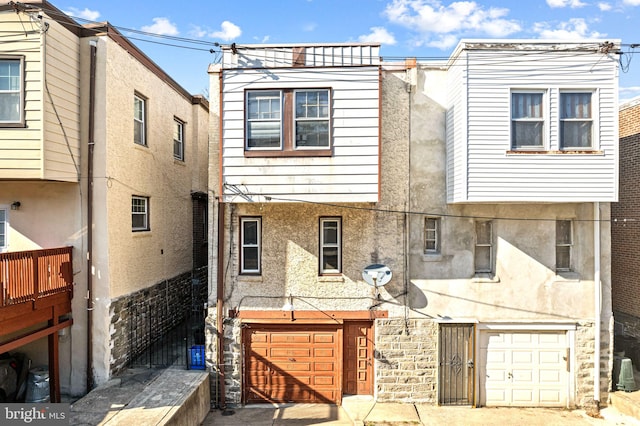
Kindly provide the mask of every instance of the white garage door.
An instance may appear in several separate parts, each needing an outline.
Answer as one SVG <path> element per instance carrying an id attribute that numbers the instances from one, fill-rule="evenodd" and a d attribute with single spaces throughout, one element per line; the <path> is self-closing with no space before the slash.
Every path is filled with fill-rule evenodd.
<path id="1" fill-rule="evenodd" d="M 557 331 L 547 332 L 481 331 L 480 336 L 480 406 L 531 406 L 566 407 L 567 401 L 569 378 L 568 344 L 566 332 Z"/>

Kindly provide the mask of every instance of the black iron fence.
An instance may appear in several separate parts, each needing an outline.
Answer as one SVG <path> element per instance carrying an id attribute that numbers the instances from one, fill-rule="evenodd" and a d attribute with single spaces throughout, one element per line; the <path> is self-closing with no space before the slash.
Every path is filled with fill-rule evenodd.
<path id="1" fill-rule="evenodd" d="M 129 335 L 128 339 L 129 353 L 127 357 L 129 361 L 129 367 L 165 368 L 171 366 L 183 366 L 189 369 L 204 369 L 204 324 L 206 312 L 206 281 L 194 279 L 190 289 L 183 288 L 175 291 L 184 291 L 177 304 L 175 294 L 168 296 L 157 296 L 150 299 L 131 303 L 128 308 Z"/>

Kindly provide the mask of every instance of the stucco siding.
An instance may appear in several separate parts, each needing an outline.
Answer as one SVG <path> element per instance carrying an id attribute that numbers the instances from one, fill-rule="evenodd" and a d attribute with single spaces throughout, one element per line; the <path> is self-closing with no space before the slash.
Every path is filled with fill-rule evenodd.
<path id="1" fill-rule="evenodd" d="M 247 192 L 293 199 L 306 199 L 318 201 L 378 201 L 379 119 L 379 80 L 377 67 L 360 67 L 356 68 L 325 68 L 322 72 L 296 69 L 284 69 L 267 72 L 267 79 L 261 70 L 225 71 L 223 85 L 224 89 L 223 110 L 223 183 L 244 187 Z M 244 111 L 245 89 L 283 88 L 330 87 L 332 104 L 331 129 L 333 153 L 332 157 L 301 158 L 297 157 L 263 158 L 245 158 Z M 269 184 L 265 184 L 264 176 L 269 176 Z M 229 192 L 227 198 L 232 199 Z"/>

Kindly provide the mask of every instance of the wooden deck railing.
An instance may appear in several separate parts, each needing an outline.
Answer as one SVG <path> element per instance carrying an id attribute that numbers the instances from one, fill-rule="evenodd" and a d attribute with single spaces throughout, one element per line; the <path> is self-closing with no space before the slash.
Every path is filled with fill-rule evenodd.
<path id="1" fill-rule="evenodd" d="M 28 302 L 59 293 L 71 291 L 73 284 L 72 247 L 56 248 L 16 252 L 0 253 L 0 284 L 1 288 L 0 303 L 0 308 L 11 305 Z"/>

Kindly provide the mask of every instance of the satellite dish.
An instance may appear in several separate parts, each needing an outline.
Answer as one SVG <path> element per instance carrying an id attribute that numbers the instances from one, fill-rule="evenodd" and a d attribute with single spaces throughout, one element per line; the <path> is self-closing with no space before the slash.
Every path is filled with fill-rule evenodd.
<path id="1" fill-rule="evenodd" d="M 392 273 L 390 269 L 386 266 L 382 264 L 373 264 L 368 266 L 364 269 L 362 274 L 364 281 L 371 285 L 375 287 L 383 286 L 389 282 L 392 277 Z"/>

